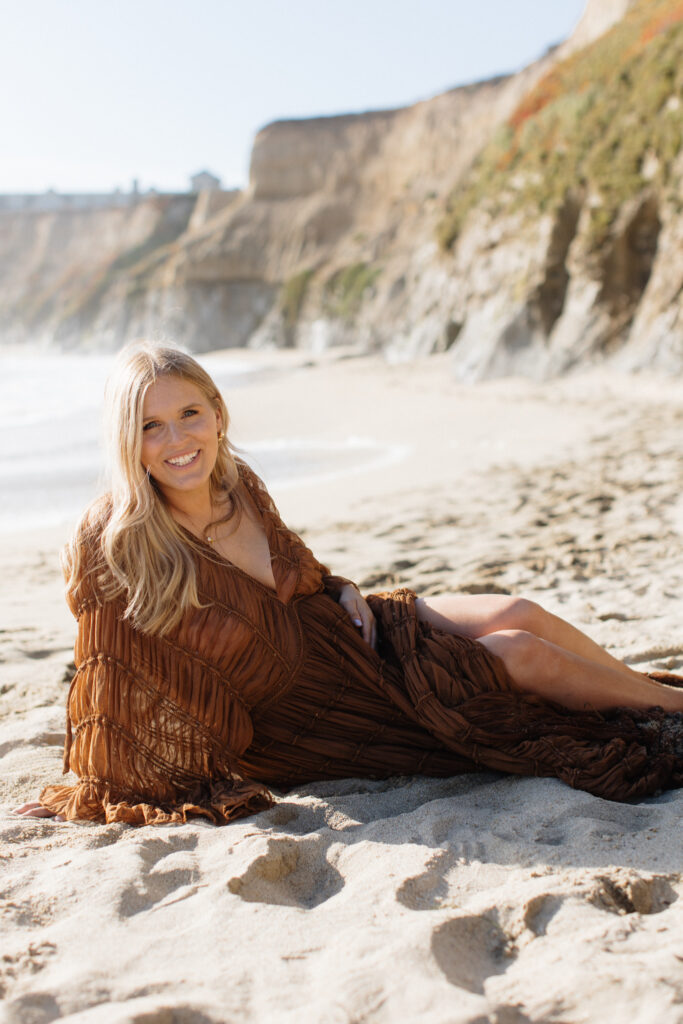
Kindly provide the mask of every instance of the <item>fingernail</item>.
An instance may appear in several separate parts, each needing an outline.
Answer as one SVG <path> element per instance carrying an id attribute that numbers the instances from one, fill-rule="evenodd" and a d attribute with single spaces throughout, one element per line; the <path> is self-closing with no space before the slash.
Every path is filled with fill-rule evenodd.
<path id="1" fill-rule="evenodd" d="M 359 618 L 354 618 L 353 621 L 356 626 L 361 626 L 362 624 L 362 620 Z"/>

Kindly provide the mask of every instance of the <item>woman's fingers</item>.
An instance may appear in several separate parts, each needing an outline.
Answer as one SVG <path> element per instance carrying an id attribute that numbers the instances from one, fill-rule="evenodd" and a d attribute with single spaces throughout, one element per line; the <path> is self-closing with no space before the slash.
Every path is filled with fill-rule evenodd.
<path id="1" fill-rule="evenodd" d="M 363 605 L 357 609 L 356 616 L 354 616 L 354 623 L 361 628 L 363 639 L 374 648 L 375 644 L 375 619 L 367 604 L 363 601 Z"/>
<path id="2" fill-rule="evenodd" d="M 374 644 L 375 623 L 374 616 L 369 612 L 369 620 L 364 624 L 363 631 L 363 636 L 367 643 L 371 645 L 374 649 L 375 643 Z"/>
<path id="3" fill-rule="evenodd" d="M 353 624 L 360 629 L 364 640 L 374 646 L 373 640 L 374 626 L 374 617 L 368 609 L 363 608 L 356 604 L 354 608 L 350 613 Z"/>
<path id="4" fill-rule="evenodd" d="M 355 587 L 349 586 L 342 591 L 339 602 L 349 614 L 354 625 L 360 629 L 364 640 L 374 648 L 376 640 L 376 625 L 374 616 L 365 600 Z"/>

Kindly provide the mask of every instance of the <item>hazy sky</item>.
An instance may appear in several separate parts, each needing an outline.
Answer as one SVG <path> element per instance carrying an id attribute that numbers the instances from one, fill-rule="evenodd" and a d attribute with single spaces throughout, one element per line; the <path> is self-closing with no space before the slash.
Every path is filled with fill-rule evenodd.
<path id="1" fill-rule="evenodd" d="M 583 11 L 585 0 L 343 0 L 111 0 L 0 0 L 0 192 L 63 191 L 128 189 L 134 177 L 144 189 L 185 190 L 189 175 L 206 167 L 221 177 L 225 188 L 246 184 L 250 149 L 255 131 L 271 120 L 402 106 L 462 84 L 523 67 L 570 33 Z"/>

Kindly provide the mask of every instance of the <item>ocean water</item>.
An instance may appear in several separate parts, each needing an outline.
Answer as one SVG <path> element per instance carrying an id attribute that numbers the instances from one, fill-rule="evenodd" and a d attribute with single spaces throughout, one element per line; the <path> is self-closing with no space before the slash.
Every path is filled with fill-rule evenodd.
<path id="1" fill-rule="evenodd" d="M 105 381 L 113 361 L 113 355 L 81 355 L 38 352 L 0 353 L 0 486 L 0 529 L 2 533 L 74 522 L 87 503 L 106 486 L 102 468 L 101 411 Z M 323 480 L 363 469 L 368 470 L 403 458 L 403 449 L 374 442 L 371 438 L 347 437 L 334 444 L 321 442 L 312 437 L 279 437 L 243 446 L 245 458 L 271 487 L 293 486 L 303 481 Z M 250 362 L 246 355 L 244 360 L 226 362 L 208 357 L 203 362 L 224 394 L 237 388 L 252 387 L 260 380 L 280 371 Z"/>

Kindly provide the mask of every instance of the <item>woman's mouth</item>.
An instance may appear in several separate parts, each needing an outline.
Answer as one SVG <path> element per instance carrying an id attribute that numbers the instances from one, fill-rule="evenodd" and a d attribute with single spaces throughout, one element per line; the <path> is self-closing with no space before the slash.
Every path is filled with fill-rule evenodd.
<path id="1" fill-rule="evenodd" d="M 165 460 L 167 464 L 176 467 L 183 468 L 193 463 L 199 457 L 199 450 L 195 450 L 195 451 Z"/>

